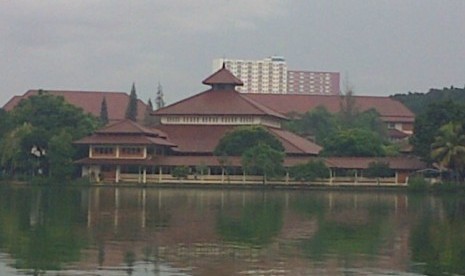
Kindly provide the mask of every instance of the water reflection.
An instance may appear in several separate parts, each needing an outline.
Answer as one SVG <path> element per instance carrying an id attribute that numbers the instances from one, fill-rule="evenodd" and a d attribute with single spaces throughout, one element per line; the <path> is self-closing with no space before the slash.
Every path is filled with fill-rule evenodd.
<path id="1" fill-rule="evenodd" d="M 402 193 L 245 190 L 226 191 L 209 189 L 101 188 L 26 188 L 2 186 L 0 192 L 0 270 L 3 275 L 31 274 L 40 275 L 60 270 L 60 275 L 72 275 L 83 272 L 98 275 L 288 275 L 368 275 L 379 274 L 402 275 L 408 273 L 435 275 L 446 273 L 465 274 L 465 200 L 455 197 L 409 196 Z"/>

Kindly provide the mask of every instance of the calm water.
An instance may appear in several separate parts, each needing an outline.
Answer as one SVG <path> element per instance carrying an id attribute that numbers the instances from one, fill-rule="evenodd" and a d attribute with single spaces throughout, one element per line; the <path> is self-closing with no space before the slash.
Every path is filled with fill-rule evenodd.
<path id="1" fill-rule="evenodd" d="M 414 196 L 401 193 L 362 192 L 222 190 L 137 188 L 26 188 L 2 186 L 0 190 L 0 275 L 242 275 L 465 275 L 465 199 L 453 197 Z"/>

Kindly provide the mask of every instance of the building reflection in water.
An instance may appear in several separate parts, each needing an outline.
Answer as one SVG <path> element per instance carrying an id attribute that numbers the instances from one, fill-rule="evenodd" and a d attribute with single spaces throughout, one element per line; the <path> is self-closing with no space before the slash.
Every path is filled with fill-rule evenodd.
<path id="1" fill-rule="evenodd" d="M 396 194 L 332 192 L 257 191 L 241 190 L 233 191 L 217 190 L 106 188 L 93 188 L 83 192 L 83 209 L 87 214 L 87 230 L 92 242 L 77 266 L 81 267 L 106 269 L 125 266 L 131 274 L 131 267 L 144 264 L 150 269 L 158 270 L 172 268 L 179 272 L 198 275 L 225 275 L 239 273 L 257 273 L 277 275 L 291 275 L 321 271 L 338 274 L 343 268 L 358 269 L 374 268 L 395 271 L 408 271 L 410 266 L 409 245 L 409 229 L 411 225 L 408 210 L 408 197 L 404 194 Z"/>

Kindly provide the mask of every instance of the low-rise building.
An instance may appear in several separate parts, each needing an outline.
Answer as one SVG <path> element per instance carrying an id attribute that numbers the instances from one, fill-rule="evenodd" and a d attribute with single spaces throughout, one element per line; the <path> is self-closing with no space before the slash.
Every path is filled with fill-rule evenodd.
<path id="1" fill-rule="evenodd" d="M 160 124 L 156 128 L 147 128 L 127 120 L 110 124 L 92 135 L 75 142 L 89 148 L 89 156 L 76 162 L 82 166 L 82 175 L 98 181 L 150 183 L 177 183 L 181 182 L 208 183 L 260 183 L 263 177 L 252 175 L 246 175 L 242 168 L 240 157 L 230 157 L 226 166 L 212 153 L 220 140 L 227 132 L 239 126 L 257 125 L 264 128 L 282 143 L 285 155 L 284 166 L 288 168 L 294 165 L 304 163 L 318 157 L 321 147 L 311 141 L 282 129 L 280 124 L 288 118 L 283 113 L 265 102 L 235 91 L 235 87 L 244 84 L 224 67 L 203 81 L 210 89 L 155 111 L 153 115 L 158 117 Z M 322 184 L 355 184 L 363 182 L 363 171 L 369 163 L 378 160 L 374 158 L 350 159 L 329 159 L 324 160 L 331 171 L 331 178 L 322 180 Z M 390 158 L 387 162 L 397 164 L 403 160 L 402 166 L 392 166 L 395 171 L 388 184 L 405 184 L 409 172 L 422 168 L 424 164 L 415 159 L 402 159 Z M 348 182 L 337 182 L 337 171 L 341 169 L 357 171 L 356 177 Z M 187 179 L 177 179 L 172 172 L 179 167 L 188 167 Z M 281 183 L 292 183 L 288 175 L 277 181 Z"/>

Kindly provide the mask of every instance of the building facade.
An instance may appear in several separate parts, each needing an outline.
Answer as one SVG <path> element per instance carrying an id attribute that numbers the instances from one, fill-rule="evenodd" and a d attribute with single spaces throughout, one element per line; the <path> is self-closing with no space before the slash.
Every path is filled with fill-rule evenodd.
<path id="1" fill-rule="evenodd" d="M 231 59 L 220 58 L 213 61 L 213 72 L 222 67 L 223 62 L 227 69 L 243 82 L 243 86 L 236 89 L 240 92 L 245 93 L 280 94 L 308 94 L 331 95 L 340 95 L 340 74 L 337 72 L 322 72 L 294 70 L 288 70 L 287 64 L 284 58 L 279 56 L 273 56 L 260 60 L 253 60 Z"/>
<path id="2" fill-rule="evenodd" d="M 282 94 L 287 94 L 287 65 L 285 60 L 283 57 L 273 56 L 260 60 L 251 60 L 229 59 L 215 59 L 213 62 L 213 71 L 215 71 L 222 67 L 223 62 L 226 68 L 234 75 L 243 82 L 243 86 L 237 87 L 237 92 L 248 93 L 259 93 Z"/>
<path id="3" fill-rule="evenodd" d="M 287 74 L 287 94 L 307 94 L 330 95 L 340 95 L 340 73 L 336 72 L 319 72 L 305 71 L 289 70 Z"/>

